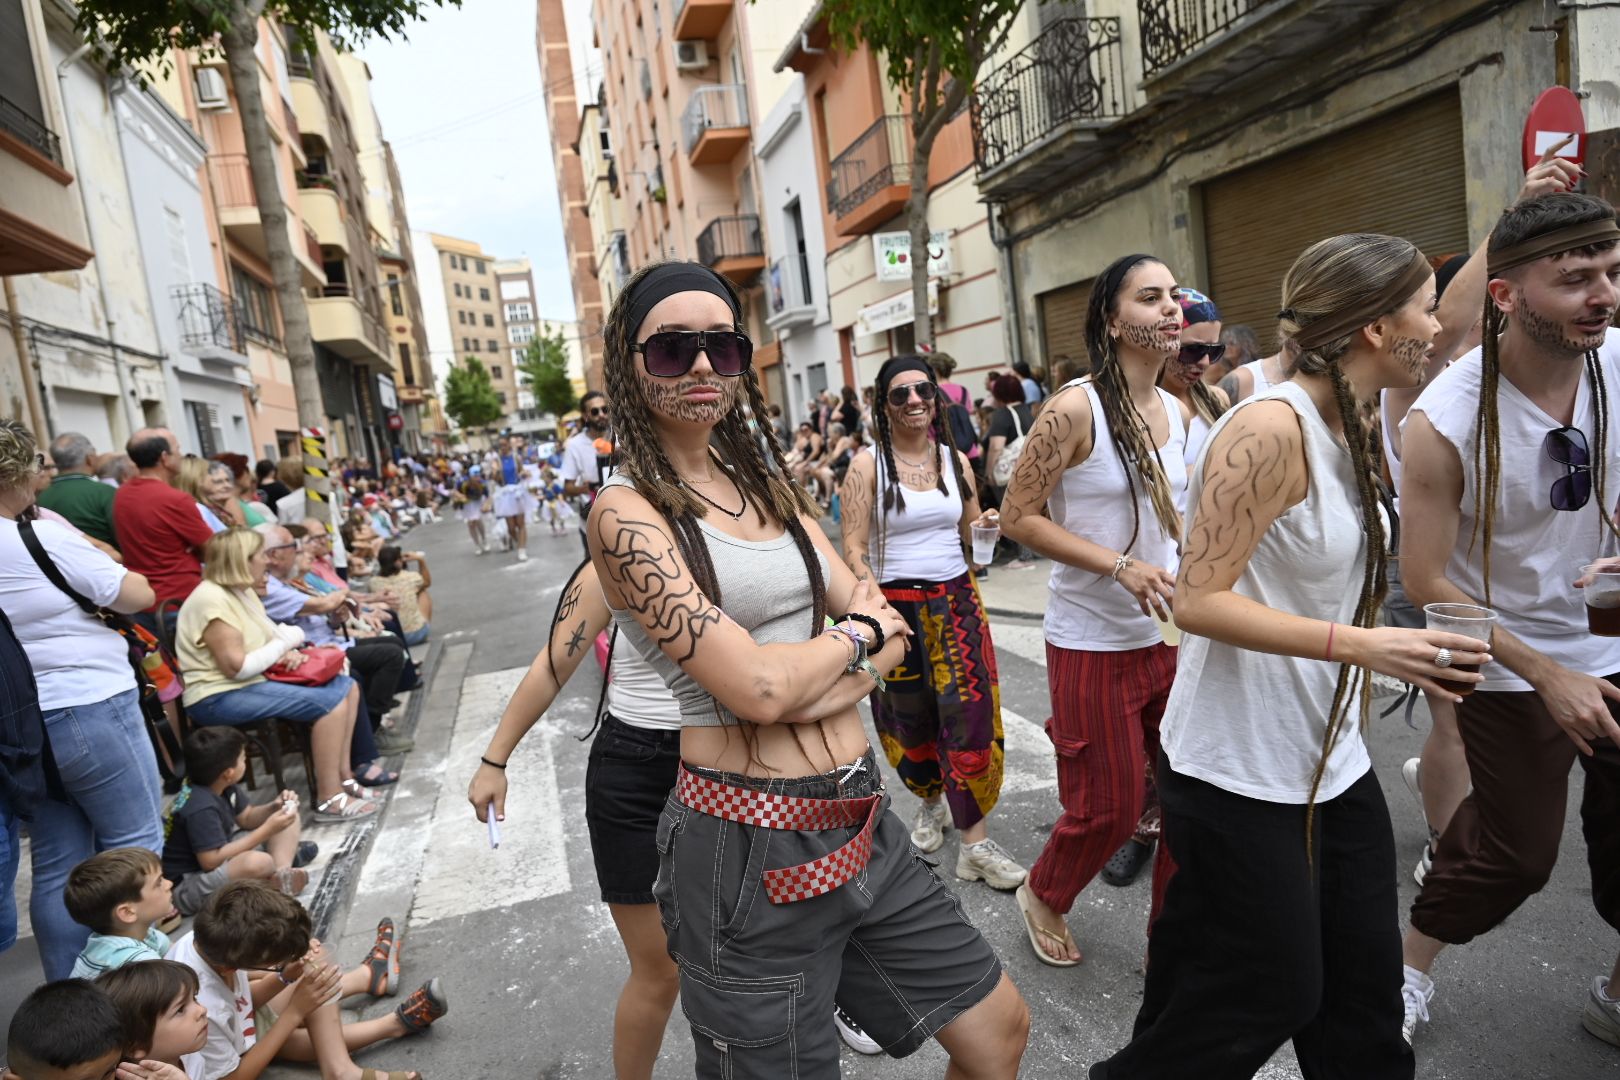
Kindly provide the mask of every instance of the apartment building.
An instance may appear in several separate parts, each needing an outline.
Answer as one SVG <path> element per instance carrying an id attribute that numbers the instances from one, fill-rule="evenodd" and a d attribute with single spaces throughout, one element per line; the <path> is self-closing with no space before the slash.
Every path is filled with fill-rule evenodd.
<path id="1" fill-rule="evenodd" d="M 540 331 L 537 293 L 534 283 L 531 264 L 528 259 L 499 260 L 492 265 L 501 306 L 506 356 L 516 383 L 515 408 L 509 426 L 513 431 L 531 435 L 545 429 L 534 397 L 519 369 L 527 348 Z"/>
<path id="2" fill-rule="evenodd" d="M 578 121 L 578 137 L 573 149 L 581 165 L 585 221 L 589 236 L 583 251 L 590 256 L 585 269 L 594 279 L 604 312 L 610 308 L 633 271 L 625 225 L 626 215 L 616 157 L 604 107 L 597 101 L 584 106 Z M 574 238 L 569 236 L 571 263 L 574 259 Z"/>
<path id="3" fill-rule="evenodd" d="M 513 365 L 504 316 L 504 307 L 494 269 L 495 260 L 476 242 L 428 232 L 426 245 L 419 243 L 416 249 L 424 259 L 431 253 L 436 260 L 445 319 L 442 345 L 434 345 L 433 321 L 428 322 L 429 338 L 435 371 L 440 375 L 467 356 L 477 357 L 488 370 L 504 411 L 500 427 L 512 426 L 520 411 L 516 372 Z M 431 304 L 435 301 L 427 293 L 424 273 L 424 303 Z M 441 362 L 440 352 L 448 352 Z"/>

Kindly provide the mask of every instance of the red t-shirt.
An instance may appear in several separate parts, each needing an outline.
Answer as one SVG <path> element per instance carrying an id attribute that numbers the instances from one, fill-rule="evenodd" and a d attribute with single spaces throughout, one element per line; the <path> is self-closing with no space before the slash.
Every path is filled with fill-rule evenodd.
<path id="1" fill-rule="evenodd" d="M 158 479 L 137 477 L 122 484 L 115 494 L 112 519 L 126 567 L 145 576 L 160 600 L 185 600 L 201 580 L 200 550 L 214 532 L 203 520 L 192 497 Z"/>

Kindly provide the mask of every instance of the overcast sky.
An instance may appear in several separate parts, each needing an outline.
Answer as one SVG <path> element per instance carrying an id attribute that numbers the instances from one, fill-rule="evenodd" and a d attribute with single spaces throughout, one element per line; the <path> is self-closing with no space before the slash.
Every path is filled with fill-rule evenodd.
<path id="1" fill-rule="evenodd" d="M 535 44 L 536 0 L 465 0 L 462 8 L 427 8 L 429 17 L 411 27 L 407 41 L 365 43 L 358 51 L 371 70 L 373 101 L 399 162 L 411 227 L 474 240 L 498 258 L 528 257 L 533 264 L 541 317 L 573 319 L 574 307 L 562 237 L 560 208 Z M 568 0 L 573 48 L 581 87 L 595 85 L 587 70 L 589 0 Z"/>

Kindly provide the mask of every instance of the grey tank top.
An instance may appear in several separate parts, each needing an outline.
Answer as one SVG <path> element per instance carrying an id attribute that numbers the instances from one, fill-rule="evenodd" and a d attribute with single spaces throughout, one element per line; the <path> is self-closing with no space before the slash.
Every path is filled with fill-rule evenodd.
<path id="1" fill-rule="evenodd" d="M 746 630 L 757 644 L 798 643 L 811 637 L 812 600 L 809 576 L 798 548 L 789 532 L 767 541 L 746 541 L 726 535 L 699 518 L 698 524 L 707 544 L 726 616 Z M 631 646 L 663 680 L 678 702 L 683 727 L 721 726 L 738 720 L 661 650 L 629 610 L 611 609 L 622 642 Z M 633 482 L 619 473 L 606 479 L 601 487 L 624 486 L 634 488 Z M 815 553 L 825 581 L 828 575 L 828 563 L 819 550 Z"/>

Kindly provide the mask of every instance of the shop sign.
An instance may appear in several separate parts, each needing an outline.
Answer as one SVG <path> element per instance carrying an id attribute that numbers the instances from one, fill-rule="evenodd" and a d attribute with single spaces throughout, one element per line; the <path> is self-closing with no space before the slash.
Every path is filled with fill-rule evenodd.
<path id="1" fill-rule="evenodd" d="M 908 289 L 859 310 L 856 317 L 855 329 L 856 335 L 867 336 L 878 334 L 915 321 L 912 290 Z M 927 282 L 929 315 L 934 316 L 939 313 L 938 282 L 931 280 Z"/>
<path id="2" fill-rule="evenodd" d="M 909 281 L 911 277 L 911 240 L 909 231 L 873 234 L 874 255 L 877 280 L 882 282 Z M 932 278 L 949 274 L 952 270 L 951 252 L 945 231 L 935 231 L 930 234 L 927 274 Z"/>

